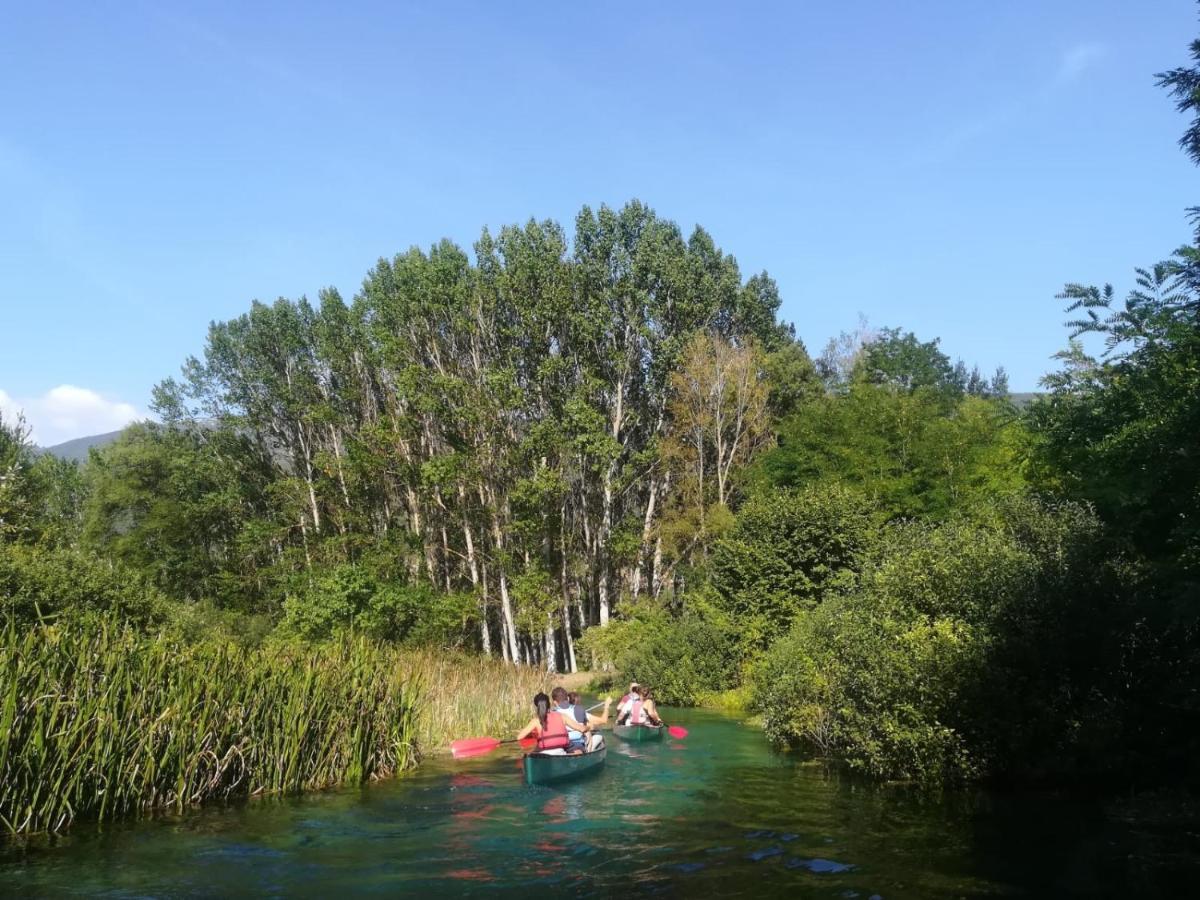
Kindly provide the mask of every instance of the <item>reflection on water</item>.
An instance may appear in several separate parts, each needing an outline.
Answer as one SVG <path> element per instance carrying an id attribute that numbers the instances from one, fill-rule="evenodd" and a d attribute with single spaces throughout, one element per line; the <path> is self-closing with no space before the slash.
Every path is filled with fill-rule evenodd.
<path id="1" fill-rule="evenodd" d="M 591 778 L 554 787 L 525 787 L 518 760 L 503 751 L 467 761 L 431 760 L 412 776 L 366 788 L 286 801 L 263 802 L 102 829 L 84 827 L 44 848 L 0 852 L 0 895 L 103 894 L 110 897 L 271 895 L 328 897 L 369 894 L 419 896 L 789 896 L 839 898 L 1190 895 L 1198 857 L 1196 818 L 1189 809 L 1164 824 L 1148 824 L 1128 808 L 1056 797 L 957 792 L 934 796 L 829 777 L 819 768 L 771 753 L 759 733 L 715 712 L 681 711 L 671 718 L 692 732 L 685 741 L 632 745 L 610 737 L 607 766 Z"/>

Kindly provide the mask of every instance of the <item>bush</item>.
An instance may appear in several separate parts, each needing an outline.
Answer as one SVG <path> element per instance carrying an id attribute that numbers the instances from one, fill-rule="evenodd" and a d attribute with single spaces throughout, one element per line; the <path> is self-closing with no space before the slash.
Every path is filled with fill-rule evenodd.
<path id="1" fill-rule="evenodd" d="M 148 625 L 163 621 L 170 610 L 170 603 L 153 586 L 123 566 L 106 561 L 83 551 L 34 545 L 0 544 L 0 613 L 20 623 L 27 623 L 69 612 L 112 613 L 133 624 Z"/>
<path id="2" fill-rule="evenodd" d="M 958 520 L 939 526 L 907 524 L 892 527 L 865 567 L 856 586 L 801 617 L 788 635 L 772 647 L 755 674 L 754 699 L 772 739 L 836 759 L 875 777 L 940 781 L 995 775 L 1096 772 L 1117 762 L 1121 753 L 1120 721 L 1133 699 L 1127 678 L 1112 668 L 1134 645 L 1135 623 L 1123 598 L 1129 586 L 1110 562 L 1094 515 L 1080 506 L 1049 507 L 1029 500 L 1011 500 L 983 517 L 983 524 Z"/>
<path id="3" fill-rule="evenodd" d="M 817 605 L 828 592 L 849 586 L 873 532 L 872 505 L 856 491 L 837 486 L 757 496 L 740 509 L 730 534 L 716 544 L 712 561 L 713 581 L 719 605 L 738 627 L 744 647 L 748 652 L 760 651 L 786 630 L 798 613 Z"/>
<path id="4" fill-rule="evenodd" d="M 284 602 L 283 628 L 309 639 L 323 639 L 342 629 L 353 628 L 379 639 L 424 646 L 457 646 L 462 644 L 477 608 L 470 594 L 440 594 L 425 586 L 392 582 L 380 583 L 363 567 L 343 564 L 318 579 L 310 590 L 288 596 Z"/>
<path id="5" fill-rule="evenodd" d="M 611 621 L 607 628 L 590 628 L 579 641 L 580 651 L 617 668 L 625 680 L 636 680 L 653 688 L 659 701 L 671 705 L 689 706 L 698 703 L 703 696 L 728 689 L 738 682 L 739 668 L 736 636 L 729 624 L 722 622 L 718 613 L 696 598 L 684 603 L 685 611 L 680 617 L 651 601 L 624 607 L 623 618 Z"/>

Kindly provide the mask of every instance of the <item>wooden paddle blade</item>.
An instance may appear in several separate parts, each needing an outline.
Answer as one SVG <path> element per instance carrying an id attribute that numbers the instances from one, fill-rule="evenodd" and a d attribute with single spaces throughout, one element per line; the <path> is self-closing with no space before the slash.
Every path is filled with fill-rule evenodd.
<path id="1" fill-rule="evenodd" d="M 490 737 L 480 737 L 456 740 L 450 744 L 452 755 L 456 760 L 485 754 L 493 750 L 500 745 L 501 741 Z"/>
<path id="2" fill-rule="evenodd" d="M 686 729 L 680 726 L 669 726 L 667 730 L 670 736 L 677 739 L 682 739 L 687 737 L 689 733 Z"/>

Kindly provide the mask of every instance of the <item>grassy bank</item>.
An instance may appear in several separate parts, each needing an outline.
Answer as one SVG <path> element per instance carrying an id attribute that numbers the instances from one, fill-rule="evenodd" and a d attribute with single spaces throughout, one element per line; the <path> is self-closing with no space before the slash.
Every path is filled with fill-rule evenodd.
<path id="1" fill-rule="evenodd" d="M 524 715 L 531 695 L 544 684 L 541 674 L 482 659 L 403 650 L 352 636 L 317 646 L 287 643 L 247 649 L 227 641 L 205 640 L 193 643 L 128 630 L 110 621 L 83 620 L 19 629 L 9 626 L 0 642 L 0 825 L 13 834 L 61 830 L 77 819 L 112 819 L 157 809 L 181 808 L 208 800 L 311 790 L 383 777 L 415 765 L 422 751 L 435 752 L 453 738 L 511 727 Z"/>

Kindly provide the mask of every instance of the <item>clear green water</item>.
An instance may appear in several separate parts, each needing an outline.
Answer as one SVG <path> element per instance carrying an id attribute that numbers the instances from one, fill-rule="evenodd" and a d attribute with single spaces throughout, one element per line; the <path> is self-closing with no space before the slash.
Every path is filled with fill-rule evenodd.
<path id="1" fill-rule="evenodd" d="M 228 896 L 346 897 L 364 895 L 505 897 L 607 896 L 902 898 L 998 896 L 1191 896 L 1200 853 L 1200 823 L 1184 800 L 1161 815 L 1130 814 L 1128 804 L 1047 796 L 955 792 L 934 798 L 909 790 L 866 786 L 771 752 L 759 732 L 717 712 L 681 710 L 670 719 L 691 729 L 687 740 L 630 746 L 609 735 L 609 760 L 597 775 L 555 788 L 524 786 L 516 753 L 503 749 L 476 760 L 432 759 L 411 776 L 365 788 L 284 801 L 264 801 L 100 829 L 84 826 L 50 845 L 0 850 L 0 896 L 102 895 L 111 897 Z"/>

